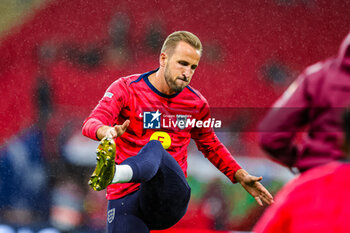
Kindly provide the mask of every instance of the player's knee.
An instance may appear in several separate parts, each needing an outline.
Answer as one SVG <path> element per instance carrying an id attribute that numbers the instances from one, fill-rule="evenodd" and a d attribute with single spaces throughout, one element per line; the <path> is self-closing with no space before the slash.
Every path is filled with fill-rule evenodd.
<path id="1" fill-rule="evenodd" d="M 147 146 L 159 148 L 163 148 L 163 147 L 160 141 L 156 140 L 151 140 L 145 145 Z"/>
<path id="2" fill-rule="evenodd" d="M 163 153 L 164 149 L 160 141 L 156 140 L 152 140 L 148 142 L 144 147 L 145 150 L 148 151 L 152 151 L 153 153 L 154 154 Z"/>

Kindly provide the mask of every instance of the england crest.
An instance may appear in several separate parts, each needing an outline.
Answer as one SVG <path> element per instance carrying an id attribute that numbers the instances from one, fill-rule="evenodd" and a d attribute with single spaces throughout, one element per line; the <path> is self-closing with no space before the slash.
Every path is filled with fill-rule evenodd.
<path id="1" fill-rule="evenodd" d="M 181 128 L 182 130 L 186 128 L 187 115 L 176 115 L 176 124 L 180 130 Z"/>
<path id="2" fill-rule="evenodd" d="M 112 223 L 113 219 L 114 221 L 115 213 L 115 208 L 108 210 L 107 219 L 108 223 Z"/>

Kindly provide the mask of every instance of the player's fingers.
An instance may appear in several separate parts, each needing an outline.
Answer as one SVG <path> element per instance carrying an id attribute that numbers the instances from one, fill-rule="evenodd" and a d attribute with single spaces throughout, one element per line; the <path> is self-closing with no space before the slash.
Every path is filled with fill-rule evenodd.
<path id="1" fill-rule="evenodd" d="M 275 203 L 274 202 L 274 201 L 272 197 L 268 196 L 264 193 L 260 195 L 262 196 L 260 197 L 264 198 L 265 202 L 269 204 Z"/>
<path id="2" fill-rule="evenodd" d="M 126 130 L 130 123 L 130 120 L 126 120 L 122 125 L 116 125 L 114 128 L 116 129 L 117 135 L 117 136 L 121 136 Z"/>
<path id="3" fill-rule="evenodd" d="M 130 120 L 126 120 L 121 126 L 121 129 L 125 132 L 130 123 Z"/>
<path id="4" fill-rule="evenodd" d="M 265 187 L 260 184 L 262 186 L 260 187 L 259 188 L 259 189 L 262 195 L 264 195 L 266 198 L 273 199 L 273 197 Z"/>
<path id="5" fill-rule="evenodd" d="M 255 183 L 256 187 L 256 190 L 258 193 L 257 197 L 258 195 L 262 201 L 268 204 L 272 204 L 273 202 L 273 198 L 272 196 L 264 186 L 258 182 Z"/>
<path id="6" fill-rule="evenodd" d="M 256 177 L 254 176 L 255 181 L 261 181 L 263 179 L 262 176 L 258 177 Z"/>
<path id="7" fill-rule="evenodd" d="M 257 188 L 259 189 L 260 193 L 260 195 L 264 196 L 265 198 L 271 200 L 273 203 L 273 197 L 269 192 L 262 184 L 258 183 L 257 184 Z"/>
<path id="8" fill-rule="evenodd" d="M 257 203 L 261 206 L 263 206 L 263 202 L 261 200 L 259 196 L 255 197 L 254 197 Z"/>
<path id="9" fill-rule="evenodd" d="M 262 194 L 259 196 L 261 200 L 267 204 L 269 204 L 269 205 L 273 203 L 273 199 L 270 198 Z"/>
<path id="10" fill-rule="evenodd" d="M 125 131 L 124 132 L 121 125 L 117 125 L 116 127 L 115 125 L 115 129 L 117 133 L 117 135 L 118 137 L 122 135 Z"/>
<path id="11" fill-rule="evenodd" d="M 248 177 L 250 178 L 249 182 L 253 182 L 252 183 L 261 181 L 262 179 L 261 175 L 260 177 L 252 176 Z"/>
<path id="12" fill-rule="evenodd" d="M 266 190 L 267 191 L 263 192 L 263 195 L 267 198 L 271 200 L 273 203 L 273 196 Z"/>
<path id="13" fill-rule="evenodd" d="M 117 133 L 117 135 L 118 137 L 122 135 L 126 130 L 130 123 L 130 120 L 126 120 L 122 125 L 117 125 L 114 127 Z"/>

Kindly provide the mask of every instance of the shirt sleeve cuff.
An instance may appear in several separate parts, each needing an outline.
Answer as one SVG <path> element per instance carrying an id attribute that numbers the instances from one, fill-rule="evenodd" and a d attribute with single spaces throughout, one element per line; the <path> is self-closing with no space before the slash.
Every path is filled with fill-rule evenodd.
<path id="1" fill-rule="evenodd" d="M 95 140 L 100 140 L 97 137 L 97 130 L 104 125 L 102 122 L 94 118 L 90 118 L 85 121 L 83 125 L 83 129 L 82 131 L 83 135 Z"/>

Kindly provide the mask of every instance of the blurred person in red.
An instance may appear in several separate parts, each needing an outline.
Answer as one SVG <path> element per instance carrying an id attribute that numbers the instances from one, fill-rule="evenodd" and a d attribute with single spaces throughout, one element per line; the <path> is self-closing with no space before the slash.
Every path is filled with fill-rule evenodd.
<path id="1" fill-rule="evenodd" d="M 343 127 L 345 134 L 344 144 L 343 148 L 345 152 L 344 157 L 338 161 L 334 161 L 324 165 L 313 168 L 303 173 L 297 178 L 288 183 L 276 196 L 274 204 L 266 210 L 264 214 L 255 227 L 254 232 L 257 233 L 293 233 L 329 233 L 333 232 L 342 233 L 347 233 L 350 229 L 350 204 L 348 200 L 350 193 L 350 182 L 347 178 L 350 174 L 350 108 L 346 108 L 343 119 Z"/>
<path id="2" fill-rule="evenodd" d="M 317 63 L 308 67 L 285 92 L 277 101 L 260 124 L 259 128 L 260 136 L 260 144 L 263 150 L 267 152 L 274 159 L 286 166 L 290 167 L 296 167 L 301 172 L 317 166 L 325 164 L 331 161 L 339 159 L 343 153 L 339 146 L 342 137 L 341 118 L 341 114 L 344 108 L 350 104 L 350 32 L 342 43 L 340 47 L 338 56 Z M 302 130 L 307 134 L 305 137 L 300 137 Z"/>

